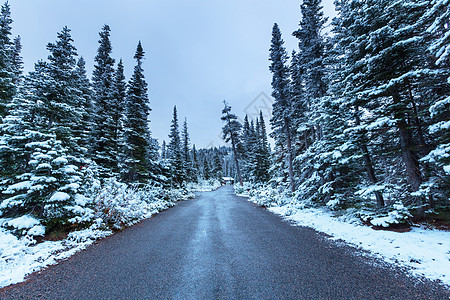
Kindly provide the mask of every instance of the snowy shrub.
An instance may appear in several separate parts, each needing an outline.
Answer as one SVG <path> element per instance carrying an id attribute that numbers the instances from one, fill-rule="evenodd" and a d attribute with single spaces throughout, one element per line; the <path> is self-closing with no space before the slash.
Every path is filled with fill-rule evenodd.
<path id="1" fill-rule="evenodd" d="M 284 189 L 277 189 L 264 185 L 259 186 L 254 186 L 248 193 L 250 200 L 260 206 L 267 207 L 278 206 L 282 206 L 287 204 L 292 201 L 290 197 L 288 192 Z"/>
<path id="2" fill-rule="evenodd" d="M 235 184 L 234 187 L 235 194 L 239 196 L 250 196 L 249 194 L 254 186 L 252 183 L 248 182 L 244 182 L 242 186 L 238 183 Z"/>
<path id="3" fill-rule="evenodd" d="M 173 201 L 180 200 L 193 196 L 186 191 L 178 190 L 167 191 L 159 187 L 147 185 L 143 188 L 132 187 L 118 181 L 111 179 L 99 193 L 94 197 L 94 214 L 96 219 L 100 219 L 111 228 L 118 229 L 131 225 L 160 211 L 168 208 L 174 205 Z"/>
<path id="4" fill-rule="evenodd" d="M 359 217 L 362 221 L 367 222 L 374 226 L 379 227 L 390 227 L 393 225 L 403 224 L 407 224 L 410 220 L 412 216 L 407 207 L 406 207 L 399 201 L 398 201 L 391 206 L 389 206 L 378 210 L 367 208 L 360 209 L 353 212 L 355 216 Z"/>
<path id="5" fill-rule="evenodd" d="M 191 182 L 187 184 L 186 189 L 192 192 L 196 192 L 211 191 L 215 190 L 221 186 L 221 183 L 216 179 L 210 179 L 208 180 L 201 180 L 198 182 Z"/>

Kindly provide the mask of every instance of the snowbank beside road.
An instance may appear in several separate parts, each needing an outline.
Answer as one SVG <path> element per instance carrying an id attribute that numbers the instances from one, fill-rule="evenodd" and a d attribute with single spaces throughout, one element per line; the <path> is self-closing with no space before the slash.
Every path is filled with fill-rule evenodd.
<path id="1" fill-rule="evenodd" d="M 111 234 L 111 230 L 101 230 L 91 226 L 91 228 L 71 233 L 67 238 L 61 241 L 47 241 L 36 244 L 36 241 L 27 236 L 18 238 L 2 228 L 0 228 L 0 288 L 23 281 L 27 275 L 53 264 L 57 263 L 59 260 L 67 258 L 91 244 L 96 240 Z"/>

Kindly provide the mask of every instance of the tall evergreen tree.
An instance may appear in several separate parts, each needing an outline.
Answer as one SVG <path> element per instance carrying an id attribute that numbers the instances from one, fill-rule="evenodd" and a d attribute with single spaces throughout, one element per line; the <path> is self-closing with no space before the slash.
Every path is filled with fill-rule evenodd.
<path id="1" fill-rule="evenodd" d="M 165 160 L 167 157 L 167 153 L 166 144 L 165 140 L 163 140 L 161 148 L 161 159 Z"/>
<path id="2" fill-rule="evenodd" d="M 18 36 L 13 40 L 13 47 L 11 53 L 11 65 L 14 76 L 12 81 L 15 86 L 17 87 L 21 82 L 23 71 L 23 60 L 21 54 L 22 49 L 21 38 L 22 37 Z"/>
<path id="3" fill-rule="evenodd" d="M 172 186 L 181 186 L 185 180 L 185 176 L 183 160 L 183 156 L 182 145 L 179 132 L 178 117 L 176 106 L 174 106 L 173 115 L 169 136 L 168 153 L 168 158 L 170 159 L 171 167 L 171 180 Z"/>
<path id="4" fill-rule="evenodd" d="M 110 26 L 104 25 L 100 34 L 99 45 L 95 59 L 95 64 L 92 78 L 94 95 L 94 112 L 93 119 L 92 144 L 91 151 L 93 158 L 100 168 L 100 173 L 102 177 L 108 177 L 117 174 L 118 170 L 118 163 L 117 142 L 114 138 L 116 131 L 113 115 L 117 107 L 113 107 L 114 103 L 113 90 L 114 78 L 114 60 L 111 56 L 112 50 L 110 39 Z"/>
<path id="5" fill-rule="evenodd" d="M 342 101 L 336 110 L 340 111 L 340 118 L 347 121 L 348 124 L 354 124 L 354 126 L 346 126 L 345 133 L 347 140 L 346 144 L 349 151 L 353 151 L 348 160 L 358 162 L 355 166 L 359 165 L 360 156 L 363 160 L 369 182 L 373 186 L 380 185 L 378 177 L 376 173 L 375 163 L 370 148 L 374 144 L 370 140 L 370 133 L 365 127 L 365 120 L 361 118 L 362 114 L 361 107 L 364 107 L 368 100 L 358 95 L 357 91 L 351 89 L 358 83 L 351 81 L 359 77 L 348 76 L 361 66 L 359 62 L 361 58 L 357 53 L 361 49 L 360 43 L 366 38 L 369 33 L 367 26 L 360 26 L 362 9 L 363 3 L 351 3 L 347 1 L 336 2 L 339 15 L 333 21 L 335 35 L 334 40 L 335 45 L 334 50 L 335 61 L 334 81 L 332 81 L 331 88 L 334 96 Z M 374 192 L 378 207 L 384 206 L 384 198 L 381 191 L 374 188 Z M 355 179 L 359 181 L 363 179 Z M 352 159 L 357 156 L 358 158 Z"/>
<path id="6" fill-rule="evenodd" d="M 265 122 L 263 116 L 262 111 L 260 111 L 259 119 L 257 123 L 257 143 L 256 152 L 255 181 L 262 183 L 266 183 L 270 180 L 269 170 L 271 165 L 269 147 L 267 137 Z"/>
<path id="7" fill-rule="evenodd" d="M 193 182 L 198 182 L 198 180 L 200 173 L 200 169 L 198 157 L 196 147 L 194 143 L 192 150 L 192 161 L 193 175 L 193 179 L 192 177 Z"/>
<path id="8" fill-rule="evenodd" d="M 11 25 L 13 21 L 11 18 L 11 14 L 10 7 L 8 1 L 1 6 L 0 17 L 0 120 L 7 115 L 7 106 L 11 101 L 15 93 L 15 87 L 13 83 L 14 79 L 14 74 L 12 66 L 11 58 L 12 58 L 11 52 L 11 48 L 12 44 L 10 39 L 11 31 Z"/>
<path id="9" fill-rule="evenodd" d="M 75 135 L 79 137 L 79 145 L 83 148 L 83 152 L 87 155 L 89 146 L 91 140 L 93 107 L 92 100 L 92 94 L 91 85 L 87 75 L 84 58 L 82 56 L 78 59 L 75 71 L 75 83 L 80 93 L 80 107 L 82 108 L 81 119 L 79 124 L 79 128 L 76 129 L 77 133 Z"/>
<path id="10" fill-rule="evenodd" d="M 189 144 L 190 140 L 189 136 L 187 123 L 187 119 L 185 118 L 183 125 L 182 138 L 182 153 L 183 157 L 184 167 L 186 178 L 188 181 L 192 181 L 194 176 L 193 171 L 191 158 L 190 151 L 190 146 Z"/>
<path id="11" fill-rule="evenodd" d="M 231 142 L 232 146 L 238 179 L 242 187 L 243 182 L 239 165 L 239 160 L 238 158 L 239 154 L 238 150 L 242 147 L 241 136 L 241 130 L 242 126 L 240 122 L 237 120 L 237 116 L 231 113 L 231 106 L 228 105 L 226 101 L 224 101 L 224 108 L 222 111 L 222 115 L 221 120 L 225 122 L 225 123 L 222 129 L 223 139 L 227 142 Z"/>
<path id="12" fill-rule="evenodd" d="M 272 136 L 275 140 L 279 155 L 282 157 L 286 157 L 288 166 L 289 184 L 291 192 L 294 192 L 295 186 L 293 168 L 292 138 L 293 132 L 291 117 L 292 105 L 290 95 L 289 69 L 286 65 L 288 58 L 286 51 L 283 45 L 284 43 L 281 36 L 281 32 L 276 22 L 273 27 L 272 36 L 272 42 L 270 50 L 270 62 L 271 60 L 270 70 L 273 74 L 272 79 L 272 95 L 274 98 L 272 117 L 271 122 L 273 131 Z"/>
<path id="13" fill-rule="evenodd" d="M 42 132 L 55 134 L 57 139 L 63 142 L 63 146 L 69 149 L 70 153 L 78 156 L 83 153 L 79 146 L 79 137 L 73 135 L 80 131 L 80 124 L 83 112 L 83 101 L 79 86 L 79 82 L 76 71 L 76 58 L 77 54 L 76 49 L 73 45 L 73 40 L 70 33 L 70 29 L 65 27 L 57 34 L 58 40 L 54 43 L 50 43 L 46 46 L 50 53 L 48 57 L 48 61 L 41 61 L 35 64 L 35 71 L 30 73 L 24 84 L 27 91 L 24 96 L 26 100 L 23 104 L 27 103 L 28 107 L 27 117 L 34 127 Z"/>
<path id="14" fill-rule="evenodd" d="M 147 84 L 144 77 L 142 63 L 145 53 L 139 41 L 134 57 L 136 60 L 136 65 L 128 86 L 126 105 L 126 116 L 124 129 L 125 141 L 125 153 L 126 157 L 125 162 L 126 167 L 125 174 L 125 180 L 129 182 L 144 182 L 153 174 L 150 174 L 149 147 L 149 143 L 151 138 L 148 123 L 148 119 L 150 110 L 147 92 Z"/>
<path id="15" fill-rule="evenodd" d="M 123 135 L 123 127 L 127 93 L 126 95 L 126 84 L 122 59 L 120 59 L 115 72 L 113 80 L 112 91 L 112 105 L 110 113 L 112 120 L 111 127 L 112 131 L 112 136 L 114 151 L 119 158 L 118 167 L 122 162 L 123 155 L 122 151 L 124 146 L 123 143 L 124 136 Z"/>

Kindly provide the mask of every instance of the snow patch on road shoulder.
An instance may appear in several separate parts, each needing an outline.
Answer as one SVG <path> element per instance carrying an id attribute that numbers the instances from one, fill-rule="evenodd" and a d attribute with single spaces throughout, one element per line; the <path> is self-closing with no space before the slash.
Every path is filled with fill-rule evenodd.
<path id="1" fill-rule="evenodd" d="M 27 275 L 46 267 L 55 264 L 59 261 L 67 258 L 79 251 L 84 249 L 98 239 L 109 235 L 113 232 L 97 229 L 91 226 L 91 228 L 71 233 L 67 239 L 60 241 L 46 241 L 38 244 L 28 236 L 18 238 L 2 228 L 0 228 L 0 288 L 24 281 Z"/>

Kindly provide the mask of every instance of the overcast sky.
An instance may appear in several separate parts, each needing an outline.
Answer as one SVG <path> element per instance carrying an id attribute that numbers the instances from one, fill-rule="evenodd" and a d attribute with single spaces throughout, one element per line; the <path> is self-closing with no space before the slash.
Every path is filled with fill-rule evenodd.
<path id="1" fill-rule="evenodd" d="M 107 0 L 10 0 L 13 21 L 13 34 L 22 36 L 25 72 L 32 70 L 35 62 L 48 56 L 45 44 L 56 41 L 56 35 L 65 25 L 70 28 L 78 53 L 86 59 L 89 77 L 91 76 L 99 38 L 98 33 L 104 24 L 111 26 L 111 38 L 113 49 L 113 56 L 116 60 L 123 59 L 127 78 L 131 75 L 134 65 L 133 57 L 137 44 L 140 39 L 147 55 L 144 64 L 145 74 L 149 87 L 150 105 L 152 109 L 150 126 L 153 136 L 161 141 L 167 138 L 174 105 L 177 105 L 180 120 L 187 118 L 192 143 L 198 148 L 223 144 L 219 137 L 222 125 L 220 118 L 223 99 L 227 100 L 236 114 L 242 118 L 247 113 L 252 114 L 261 108 L 266 116 L 270 106 L 271 80 L 268 57 L 273 23 L 277 22 L 281 29 L 289 52 L 297 48 L 297 40 L 290 34 L 297 29 L 300 18 L 300 1 L 292 0 L 225 0 L 221 1 L 201 0 Z M 325 15 L 335 15 L 332 0 L 323 0 Z"/>

